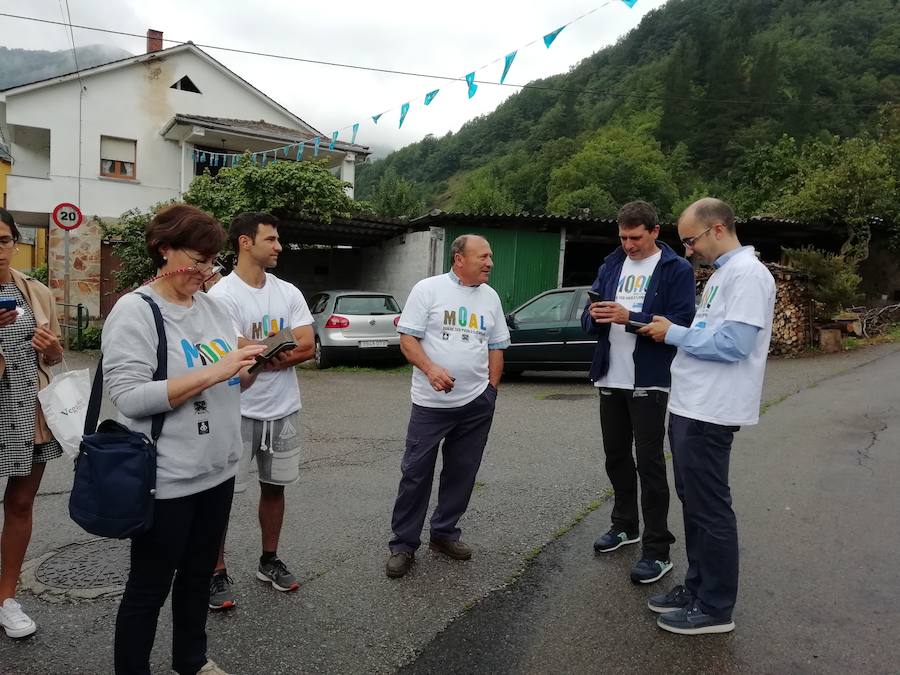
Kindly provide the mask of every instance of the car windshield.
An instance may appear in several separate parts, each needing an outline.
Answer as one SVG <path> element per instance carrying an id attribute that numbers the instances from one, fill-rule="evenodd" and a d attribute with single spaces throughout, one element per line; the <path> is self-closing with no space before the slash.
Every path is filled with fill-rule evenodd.
<path id="1" fill-rule="evenodd" d="M 334 313 L 353 315 L 377 315 L 396 314 L 400 313 L 400 309 L 393 297 L 388 295 L 348 295 L 337 298 Z"/>

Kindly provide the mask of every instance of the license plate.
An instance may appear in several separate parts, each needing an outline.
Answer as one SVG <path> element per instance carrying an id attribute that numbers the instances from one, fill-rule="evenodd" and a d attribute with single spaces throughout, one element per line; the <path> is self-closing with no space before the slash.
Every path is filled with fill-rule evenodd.
<path id="1" fill-rule="evenodd" d="M 360 340 L 359 345 L 360 348 L 384 348 L 388 346 L 388 340 Z"/>

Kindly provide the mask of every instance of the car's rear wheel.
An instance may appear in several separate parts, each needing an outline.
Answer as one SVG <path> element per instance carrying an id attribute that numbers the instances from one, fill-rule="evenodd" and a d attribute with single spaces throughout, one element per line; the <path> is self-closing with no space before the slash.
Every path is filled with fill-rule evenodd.
<path id="1" fill-rule="evenodd" d="M 332 366 L 332 360 L 330 359 L 326 348 L 322 346 L 320 339 L 316 336 L 315 341 L 315 347 L 314 358 L 317 369 L 326 369 Z"/>

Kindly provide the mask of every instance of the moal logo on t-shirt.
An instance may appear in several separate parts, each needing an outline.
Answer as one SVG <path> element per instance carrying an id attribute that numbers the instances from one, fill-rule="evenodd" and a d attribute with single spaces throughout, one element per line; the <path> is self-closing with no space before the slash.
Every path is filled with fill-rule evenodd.
<path id="1" fill-rule="evenodd" d="M 197 366 L 203 367 L 216 362 L 227 353 L 233 350 L 230 344 L 223 338 L 215 338 L 207 343 L 200 342 L 192 345 L 187 339 L 181 339 L 181 346 L 185 357 L 187 368 L 191 369 Z M 239 375 L 228 380 L 228 385 L 233 386 L 240 383 Z"/>
<path id="2" fill-rule="evenodd" d="M 272 318 L 266 313 L 259 322 L 251 322 L 250 340 L 260 340 L 273 334 L 276 334 L 284 328 L 285 322 L 283 317 L 277 320 Z"/>
<path id="3" fill-rule="evenodd" d="M 461 334 L 462 341 L 469 342 L 472 336 L 478 336 L 479 343 L 483 343 L 487 333 L 484 316 L 471 311 L 466 306 L 461 306 L 455 309 L 444 309 L 442 339 L 448 339 L 452 333 Z"/>
<path id="4" fill-rule="evenodd" d="M 641 311 L 645 295 L 650 283 L 652 275 L 647 275 L 623 274 L 620 279 L 617 288 L 617 301 L 624 306 L 629 307 L 631 311 Z"/>
<path id="5" fill-rule="evenodd" d="M 699 328 L 706 328 L 706 319 L 710 312 L 714 300 L 719 290 L 719 285 L 713 285 L 705 288 L 695 316 L 694 327 Z"/>

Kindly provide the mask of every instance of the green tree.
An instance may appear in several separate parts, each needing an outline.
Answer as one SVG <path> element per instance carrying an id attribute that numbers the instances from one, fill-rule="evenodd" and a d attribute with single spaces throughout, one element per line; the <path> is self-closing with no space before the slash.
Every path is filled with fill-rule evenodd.
<path id="1" fill-rule="evenodd" d="M 860 261 L 867 257 L 870 234 L 869 221 L 874 216 L 887 216 L 895 221 L 900 215 L 898 200 L 898 177 L 892 169 L 892 159 L 882 144 L 865 135 L 843 140 L 837 138 L 810 143 L 804 149 L 798 170 L 788 182 L 777 204 L 781 213 L 789 217 L 847 227 L 847 239 L 841 251 L 842 255 L 851 260 Z"/>
<path id="2" fill-rule="evenodd" d="M 425 211 L 424 203 L 417 188 L 412 182 L 399 177 L 393 168 L 389 168 L 379 181 L 370 202 L 373 209 L 379 215 L 395 218 L 408 218 L 421 215 Z"/>
<path id="3" fill-rule="evenodd" d="M 502 187 L 498 179 L 489 172 L 479 170 L 467 178 L 462 192 L 454 201 L 452 205 L 453 210 L 465 213 L 513 213 L 519 211 L 518 207 L 509 195 Z"/>
<path id="4" fill-rule="evenodd" d="M 290 161 L 272 162 L 264 166 L 254 164 L 248 155 L 244 155 L 235 166 L 221 169 L 214 178 L 207 172 L 195 178 L 184 196 L 184 201 L 211 213 L 221 222 L 227 223 L 235 214 L 246 211 L 265 211 L 284 219 L 315 218 L 328 222 L 334 217 L 349 217 L 356 206 L 345 190 L 350 185 L 333 175 L 322 162 L 294 162 Z"/>
<path id="5" fill-rule="evenodd" d="M 214 178 L 207 172 L 195 178 L 184 197 L 184 201 L 210 213 L 221 223 L 226 223 L 236 214 L 245 211 L 265 211 L 283 219 L 315 218 L 327 222 L 336 217 L 348 217 L 359 207 L 345 192 L 346 183 L 333 176 L 323 164 L 318 162 L 276 162 L 263 166 L 255 165 L 246 154 L 234 167 L 222 168 Z M 115 274 L 118 290 L 136 287 L 154 275 L 155 269 L 147 254 L 145 244 L 145 230 L 148 223 L 159 209 L 173 202 L 158 204 L 146 211 L 133 209 L 123 214 L 116 223 L 102 225 L 103 236 L 114 241 L 114 250 L 122 261 L 121 270 Z"/>
<path id="6" fill-rule="evenodd" d="M 587 207 L 595 215 L 608 215 L 609 207 L 637 199 L 643 199 L 653 204 L 661 214 L 669 214 L 679 192 L 669 172 L 668 161 L 656 140 L 644 129 L 630 130 L 620 126 L 606 125 L 571 159 L 552 172 L 548 188 L 548 211 L 552 213 L 577 215 Z M 594 208 L 603 208 L 604 214 L 595 213 Z"/>

